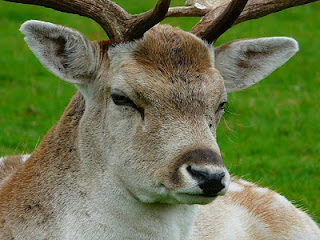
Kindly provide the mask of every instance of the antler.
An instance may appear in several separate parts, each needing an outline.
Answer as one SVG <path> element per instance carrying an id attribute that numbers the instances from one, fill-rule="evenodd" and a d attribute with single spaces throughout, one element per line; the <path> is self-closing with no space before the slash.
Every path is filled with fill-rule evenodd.
<path id="1" fill-rule="evenodd" d="M 191 31 L 197 35 L 202 36 L 200 35 L 205 34 L 205 25 L 210 26 L 210 24 L 217 22 L 223 13 L 228 7 L 232 0 L 186 0 L 186 6 L 180 7 L 174 7 L 170 8 L 166 16 L 167 17 L 203 17 L 200 23 L 194 27 Z M 249 20 L 259 18 L 275 12 L 278 12 L 285 9 L 318 1 L 320 0 L 273 0 L 249 0 L 244 9 L 241 13 L 239 17 L 234 21 L 233 25 Z"/>
<path id="2" fill-rule="evenodd" d="M 320 0 L 284 0 L 280 1 L 274 0 L 249 0 L 243 11 L 235 22 L 235 24 L 248 20 L 259 18 L 275 12 L 278 12 L 287 8 L 293 7 L 318 1 Z M 213 10 L 218 13 L 223 11 L 232 0 L 187 0 L 185 6 L 171 7 L 165 17 L 204 17 L 209 12 Z"/>
<path id="3" fill-rule="evenodd" d="M 154 9 L 147 12 L 136 15 L 131 15 L 119 6 L 111 1 L 107 0 L 33 0 L 7 0 L 5 1 L 42 6 L 65 12 L 77 14 L 90 18 L 97 22 L 105 31 L 110 39 L 116 42 L 121 42 L 128 41 L 142 37 L 144 33 L 153 26 L 163 20 L 168 10 L 171 0 L 157 0 L 157 3 Z"/>
<path id="4" fill-rule="evenodd" d="M 203 19 L 190 31 L 202 39 L 209 41 L 207 42 L 212 43 L 218 39 L 218 37 L 222 35 L 226 30 L 230 28 L 241 13 L 245 6 L 248 0 L 233 0 L 227 7 L 222 14 L 217 15 L 216 11 L 213 10 L 207 13 Z"/>
<path id="5" fill-rule="evenodd" d="M 111 40 L 116 43 L 120 42 L 129 41 L 142 37 L 145 32 L 166 17 L 171 17 L 192 16 L 203 17 L 201 21 L 190 31 L 203 39 L 212 43 L 231 26 L 247 20 L 258 18 L 287 8 L 318 1 L 318 0 L 228 0 L 187 0 L 185 7 L 177 7 L 169 8 L 171 0 L 157 0 L 156 6 L 152 10 L 136 15 L 131 15 L 119 6 L 111 1 L 107 0 L 4 0 L 6 1 L 43 6 L 64 12 L 73 13 L 90 18 L 97 22 L 105 31 Z"/>

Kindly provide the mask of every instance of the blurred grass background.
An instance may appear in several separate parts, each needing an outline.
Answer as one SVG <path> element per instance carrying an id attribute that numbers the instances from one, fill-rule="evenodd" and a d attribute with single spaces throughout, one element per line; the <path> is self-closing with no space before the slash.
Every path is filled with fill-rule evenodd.
<path id="1" fill-rule="evenodd" d="M 217 45 L 234 39 L 273 36 L 289 36 L 294 38 L 300 43 L 300 52 L 287 63 L 262 82 L 244 91 L 229 95 L 229 108 L 221 122 L 218 133 L 218 140 L 225 163 L 233 174 L 271 188 L 283 194 L 297 205 L 306 209 L 320 224 L 320 109 L 319 105 L 320 77 L 320 2 L 290 9 L 256 20 L 249 21 L 233 27 L 218 41 Z M 36 19 L 55 23 L 78 29 L 91 40 L 102 39 L 106 37 L 101 28 L 91 20 L 78 16 L 39 7 L 10 3 L 0 1 L 0 8 L 0 155 L 28 153 L 32 152 L 48 129 L 58 120 L 70 98 L 76 92 L 74 87 L 56 78 L 44 69 L 25 44 L 22 35 L 18 30 L 21 24 L 28 19 Z M 150 9 L 156 1 L 140 1 L 118 0 L 117 2 L 132 14 Z M 163 21 L 188 30 L 197 22 L 198 18 L 177 18 Z M 172 0 L 172 6 L 183 4 L 183 0 Z"/>

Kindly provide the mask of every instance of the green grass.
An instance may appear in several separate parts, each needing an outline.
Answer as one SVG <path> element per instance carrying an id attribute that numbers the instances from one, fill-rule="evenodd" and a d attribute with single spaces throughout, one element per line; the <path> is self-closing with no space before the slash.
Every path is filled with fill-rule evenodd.
<path id="1" fill-rule="evenodd" d="M 268 36 L 292 36 L 300 42 L 300 52 L 287 63 L 262 82 L 247 90 L 229 95 L 230 108 L 221 123 L 218 133 L 218 141 L 226 164 L 232 173 L 276 190 L 298 205 L 307 209 L 320 224 L 320 110 L 319 104 L 320 74 L 319 62 L 320 58 L 319 44 L 320 34 L 319 26 L 320 18 L 320 3 L 314 3 L 308 5 L 286 10 L 258 20 L 252 20 L 234 27 L 219 40 L 218 44 L 239 38 L 248 38 Z M 23 41 L 23 37 L 18 30 L 20 25 L 27 19 L 38 19 L 68 26 L 78 29 L 90 39 L 103 39 L 105 35 L 99 26 L 92 21 L 78 16 L 58 12 L 40 7 L 28 6 L 4 2 L 0 1 L 0 97 L 0 155 L 32 152 L 48 129 L 57 121 L 68 101 L 75 91 L 74 87 L 59 80 L 42 67 Z M 118 0 L 129 12 L 135 13 L 151 8 L 155 1 L 134 1 Z M 177 25 L 186 30 L 190 29 L 197 19 L 165 19 L 166 23 Z M 184 1 L 174 1 L 175 5 Z"/>

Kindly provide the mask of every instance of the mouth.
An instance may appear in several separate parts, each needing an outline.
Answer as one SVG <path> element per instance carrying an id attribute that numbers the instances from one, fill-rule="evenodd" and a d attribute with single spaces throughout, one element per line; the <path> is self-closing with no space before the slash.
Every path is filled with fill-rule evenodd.
<path id="1" fill-rule="evenodd" d="M 214 198 L 218 196 L 218 194 L 212 193 L 202 193 L 204 194 L 199 194 L 199 196 L 210 198 Z"/>
<path id="2" fill-rule="evenodd" d="M 202 205 L 210 203 L 217 198 L 217 195 L 215 194 L 201 194 L 183 193 L 179 193 L 174 196 L 179 202 L 187 204 L 198 204 Z"/>
<path id="3" fill-rule="evenodd" d="M 211 191 L 207 191 L 199 189 L 176 191 L 171 191 L 163 184 L 161 184 L 160 190 L 161 188 L 160 194 L 158 193 L 161 197 L 158 196 L 156 201 L 178 204 L 199 204 L 201 205 L 210 203 L 214 200 L 219 196 L 225 194 L 221 194 L 221 192 Z"/>

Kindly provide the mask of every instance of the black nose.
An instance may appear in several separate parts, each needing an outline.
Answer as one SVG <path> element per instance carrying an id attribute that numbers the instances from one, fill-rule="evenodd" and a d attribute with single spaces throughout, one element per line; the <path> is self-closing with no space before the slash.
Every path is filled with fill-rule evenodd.
<path id="1" fill-rule="evenodd" d="M 217 196 L 220 191 L 225 188 L 225 184 L 222 181 L 225 175 L 225 172 L 214 173 L 210 173 L 209 171 L 197 169 L 197 167 L 189 166 L 188 165 L 187 170 L 194 179 L 198 180 L 199 184 L 198 184 L 201 189 L 203 190 L 203 194 L 204 196 L 213 197 Z"/>

